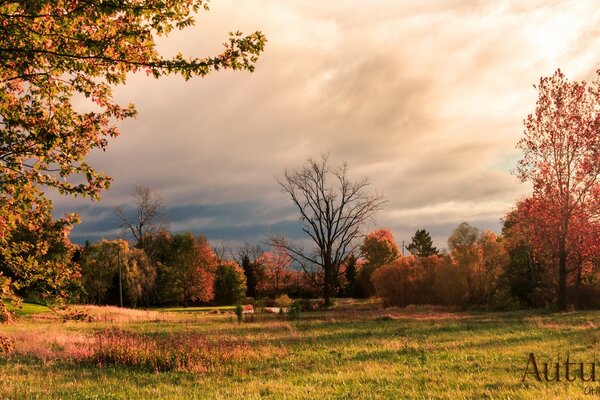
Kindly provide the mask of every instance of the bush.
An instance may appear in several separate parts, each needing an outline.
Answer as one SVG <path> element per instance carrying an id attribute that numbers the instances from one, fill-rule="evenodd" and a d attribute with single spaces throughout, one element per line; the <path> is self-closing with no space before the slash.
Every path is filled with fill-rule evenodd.
<path id="1" fill-rule="evenodd" d="M 239 304 L 238 304 L 235 309 L 235 311 L 237 318 L 238 323 L 242 323 L 243 319 L 243 307 Z"/>
<path id="2" fill-rule="evenodd" d="M 385 306 L 405 306 L 414 302 L 414 291 L 409 277 L 410 273 L 408 266 L 405 262 L 400 261 L 393 264 L 380 267 L 374 271 L 371 280 L 375 289 L 376 295 L 382 299 Z"/>
<path id="3" fill-rule="evenodd" d="M 298 299 L 294 301 L 294 306 L 297 307 L 300 312 L 307 312 L 316 311 L 320 310 L 324 308 L 324 300 L 318 299 Z"/>
<path id="4" fill-rule="evenodd" d="M 295 320 L 299 318 L 301 310 L 300 305 L 296 300 L 290 307 L 288 313 L 288 318 L 291 320 Z"/>
<path id="5" fill-rule="evenodd" d="M 292 305 L 293 301 L 288 295 L 284 294 L 276 298 L 275 301 L 276 306 L 284 308 L 288 308 Z"/>

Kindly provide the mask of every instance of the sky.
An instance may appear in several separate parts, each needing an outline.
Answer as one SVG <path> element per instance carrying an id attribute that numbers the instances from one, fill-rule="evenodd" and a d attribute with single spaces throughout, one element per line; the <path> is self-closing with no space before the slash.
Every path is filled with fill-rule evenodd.
<path id="1" fill-rule="evenodd" d="M 74 229 L 70 238 L 77 243 L 121 236 L 111 208 L 130 205 L 135 186 L 148 186 L 163 198 L 170 230 L 203 233 L 215 244 L 234 247 L 244 243 L 260 243 L 271 233 L 283 233 L 295 240 L 303 240 L 296 211 L 274 178 L 302 166 L 308 157 L 329 154 L 332 167 L 346 162 L 352 178 L 368 177 L 371 190 L 389 200 L 366 229 L 389 228 L 398 242 L 408 241 L 418 228 L 428 229 L 438 247 L 446 248 L 446 238 L 464 220 L 482 229 L 499 232 L 503 215 L 531 189 L 511 174 L 521 154 L 515 147 L 523 132 L 523 119 L 534 110 L 537 93 L 533 85 L 559 68 L 572 80 L 594 80 L 600 52 L 600 9 L 595 1 L 423 1 L 373 0 L 368 2 L 349 0 L 211 0 L 210 11 L 197 15 L 195 26 L 159 39 L 159 50 L 166 55 L 182 54 L 199 57 L 218 54 L 229 31 L 262 31 L 269 40 L 254 73 L 223 71 L 188 81 L 176 76 L 155 80 L 142 74 L 130 76 L 126 85 L 115 88 L 115 99 L 121 104 L 134 103 L 139 113 L 136 119 L 120 122 L 121 136 L 111 141 L 107 152 L 91 154 L 91 164 L 115 179 L 100 201 L 53 196 L 56 215 L 77 211 L 83 222 Z"/>

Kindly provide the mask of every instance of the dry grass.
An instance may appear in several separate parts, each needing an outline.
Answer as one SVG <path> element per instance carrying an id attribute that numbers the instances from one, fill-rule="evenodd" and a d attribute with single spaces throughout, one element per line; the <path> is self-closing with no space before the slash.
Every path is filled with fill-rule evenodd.
<path id="1" fill-rule="evenodd" d="M 253 349 L 245 342 L 232 337 L 219 336 L 211 337 L 193 332 L 180 332 L 169 334 L 153 335 L 131 332 L 116 328 L 96 332 L 91 359 L 100 366 L 107 365 L 137 367 L 154 372 L 169 371 L 210 372 L 222 372 L 255 357 Z"/>
<path id="2" fill-rule="evenodd" d="M 58 360 L 81 361 L 89 358 L 92 353 L 90 346 L 91 340 L 91 336 L 83 332 L 68 330 L 47 326 L 46 329 L 16 330 L 3 335 L 12 341 L 14 347 L 12 355 L 33 357 L 46 363 Z"/>

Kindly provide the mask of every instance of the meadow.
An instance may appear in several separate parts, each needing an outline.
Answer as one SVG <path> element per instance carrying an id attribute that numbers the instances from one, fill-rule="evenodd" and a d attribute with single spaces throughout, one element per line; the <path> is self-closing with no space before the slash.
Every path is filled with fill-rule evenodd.
<path id="1" fill-rule="evenodd" d="M 556 361 L 557 357 L 591 363 L 600 348 L 600 311 L 557 313 L 525 311 L 498 313 L 455 312 L 423 307 L 383 309 L 374 305 L 343 304 L 332 310 L 302 313 L 297 320 L 289 320 L 277 314 L 257 314 L 240 324 L 230 310 L 193 309 L 183 310 L 129 310 L 112 307 L 83 307 L 94 321 L 63 322 L 42 307 L 26 305 L 14 323 L 0 326 L 0 335 L 14 339 L 14 352 L 9 356 L 0 353 L 0 398 L 7 399 L 239 399 L 517 399 L 588 398 L 597 385 L 580 381 L 538 382 L 530 376 L 522 382 L 529 355 L 532 351 L 540 362 Z"/>

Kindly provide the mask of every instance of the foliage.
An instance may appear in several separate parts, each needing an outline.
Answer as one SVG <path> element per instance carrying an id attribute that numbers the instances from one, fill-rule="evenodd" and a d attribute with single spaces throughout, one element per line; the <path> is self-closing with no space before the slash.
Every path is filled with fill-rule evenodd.
<path id="1" fill-rule="evenodd" d="M 217 258 L 205 236 L 194 236 L 191 232 L 172 234 L 163 232 L 152 239 L 150 246 L 155 249 L 154 255 L 157 266 L 157 276 L 158 302 L 165 304 L 181 304 L 186 306 L 194 302 L 210 302 L 214 296 L 213 288 L 215 271 L 217 264 Z"/>
<path id="2" fill-rule="evenodd" d="M 328 156 L 322 156 L 320 160 L 309 158 L 304 166 L 296 171 L 286 171 L 278 181 L 284 192 L 289 196 L 300 214 L 299 219 L 303 225 L 302 230 L 315 245 L 314 249 L 307 251 L 302 247 L 294 246 L 282 237 L 272 238 L 271 245 L 275 248 L 285 249 L 289 255 L 311 278 L 314 284 L 322 288 L 325 301 L 329 306 L 339 277 L 341 265 L 357 247 L 356 239 L 360 236 L 361 227 L 384 205 L 382 196 L 370 195 L 367 190 L 369 183 L 367 179 L 362 179 L 355 182 L 350 181 L 347 175 L 347 165 L 333 169 L 328 166 Z"/>
<path id="3" fill-rule="evenodd" d="M 348 257 L 343 265 L 343 270 L 344 274 L 345 282 L 342 292 L 342 295 L 348 297 L 355 297 L 359 295 L 358 288 L 357 280 L 358 272 L 358 257 L 352 252 Z"/>
<path id="4" fill-rule="evenodd" d="M 473 247 L 479 238 L 481 234 L 480 230 L 466 222 L 462 222 L 451 234 L 448 239 L 448 246 L 450 250 L 462 256 L 467 256 L 472 253 Z"/>
<path id="5" fill-rule="evenodd" d="M 422 257 L 426 257 L 439 254 L 437 248 L 433 246 L 433 242 L 429 233 L 424 229 L 418 229 L 412 238 L 411 243 L 406 246 L 406 248 L 413 256 Z"/>
<path id="6" fill-rule="evenodd" d="M 378 297 L 381 297 L 384 301 L 384 305 L 389 306 L 405 306 L 409 304 L 415 304 L 413 283 L 410 268 L 405 258 L 395 263 L 382 266 L 374 271 L 371 278 Z"/>
<path id="7" fill-rule="evenodd" d="M 484 306 L 501 307 L 512 302 L 503 273 L 508 261 L 508 257 L 502 241 L 492 232 L 481 232 L 470 225 L 462 224 L 451 235 L 453 245 L 451 254 L 446 256 L 432 255 L 428 257 L 407 257 L 377 269 L 371 279 L 375 289 L 375 294 L 382 299 L 386 305 L 403 306 L 414 304 L 437 304 L 451 306 Z"/>
<path id="8" fill-rule="evenodd" d="M 288 295 L 284 294 L 276 298 L 275 301 L 276 305 L 283 308 L 287 308 L 291 306 L 293 302 L 293 301 Z"/>
<path id="9" fill-rule="evenodd" d="M 64 302 L 72 292 L 78 292 L 80 278 L 78 265 L 71 262 L 75 248 L 67 238 L 72 226 L 77 220 L 76 215 L 69 215 L 55 221 L 52 217 L 52 203 L 42 195 L 38 189 L 30 185 L 20 187 L 13 186 L 13 194 L 0 193 L 0 302 L 11 299 L 15 302 L 15 293 L 21 295 L 34 294 L 43 301 Z M 6 311 L 3 304 L 0 308 L 1 319 L 6 319 Z"/>
<path id="10" fill-rule="evenodd" d="M 215 272 L 214 285 L 214 300 L 217 305 L 228 305 L 236 303 L 245 296 L 246 288 L 246 278 L 242 269 L 236 263 L 229 261 L 224 261 L 218 265 Z"/>
<path id="11" fill-rule="evenodd" d="M 550 212 L 554 217 L 544 221 L 549 232 L 543 241 L 554 240 L 557 251 L 557 305 L 562 310 L 567 309 L 567 290 L 569 270 L 573 265 L 569 259 L 568 238 L 572 230 L 580 230 L 574 220 L 579 217 L 585 222 L 589 222 L 600 214 L 597 197 L 600 193 L 600 162 L 598 158 L 600 151 L 600 115 L 597 111 L 600 98 L 600 78 L 590 85 L 585 82 L 569 81 L 561 71 L 557 70 L 552 77 L 542 77 L 537 85 L 538 95 L 535 112 L 525 119 L 525 135 L 516 146 L 524 152 L 523 157 L 518 163 L 517 174 L 522 181 L 529 181 L 533 183 L 533 197 L 543 203 L 543 208 L 538 208 L 538 212 Z M 590 239 L 589 233 L 579 232 L 579 236 L 584 242 Z"/>
<path id="12" fill-rule="evenodd" d="M 392 234 L 388 229 L 379 229 L 368 234 L 364 239 L 360 249 L 362 255 L 367 260 L 367 264 L 373 268 L 376 268 L 393 262 L 397 260 L 400 254 L 400 252 Z"/>
<path id="13" fill-rule="evenodd" d="M 143 71 L 155 77 L 176 73 L 188 79 L 194 76 L 204 76 L 213 70 L 224 68 L 253 70 L 258 54 L 264 49 L 265 39 L 259 31 L 244 38 L 239 32 L 232 34 L 222 53 L 215 57 L 186 59 L 180 54 L 172 58 L 165 58 L 158 53 L 155 40 L 157 36 L 164 36 L 174 29 L 182 29 L 194 24 L 193 13 L 206 6 L 203 0 L 99 2 L 81 0 L 37 1 L 1 2 L 0 7 L 0 52 L 2 60 L 0 67 L 0 112 L 3 121 L 1 131 L 3 147 L 0 151 L 0 185 L 30 182 L 56 187 L 63 193 L 82 194 L 97 197 L 100 190 L 107 187 L 110 179 L 94 170 L 85 159 L 90 150 L 107 148 L 107 138 L 119 135 L 115 121 L 134 116 L 134 105 L 120 106 L 112 101 L 112 87 L 125 83 L 128 73 Z M 81 112 L 75 104 L 75 97 L 87 98 L 94 106 L 93 111 Z"/>
<path id="14" fill-rule="evenodd" d="M 109 139 L 119 135 L 117 122 L 136 115 L 133 105 L 120 105 L 113 102 L 112 91 L 114 87 L 125 83 L 128 74 L 143 71 L 157 78 L 169 74 L 179 74 L 187 79 L 221 69 L 252 70 L 265 44 L 265 37 L 259 31 L 245 37 L 239 32 L 233 33 L 221 54 L 214 57 L 185 59 L 181 53 L 172 58 L 165 58 L 158 53 L 155 39 L 175 29 L 181 29 L 194 24 L 193 14 L 206 6 L 203 0 L 141 1 L 42 0 L 38 1 L 0 1 L 0 169 L 0 238 L 2 283 L 9 289 L 0 298 L 0 304 L 16 290 L 34 290 L 46 298 L 61 301 L 67 296 L 65 287 L 76 285 L 77 277 L 76 265 L 66 263 L 71 248 L 66 235 L 77 217 L 71 216 L 54 221 L 51 215 L 51 204 L 39 188 L 45 186 L 55 188 L 61 193 L 98 198 L 100 191 L 108 187 L 111 178 L 93 169 L 86 158 L 94 150 L 106 150 Z"/>
<path id="15" fill-rule="evenodd" d="M 286 290 L 292 278 L 292 274 L 290 270 L 292 259 L 283 247 L 275 247 L 272 252 L 263 252 L 257 259 L 256 264 L 260 266 L 262 274 L 261 281 L 257 283 L 257 291 L 265 295 L 276 296 Z"/>
<path id="16" fill-rule="evenodd" d="M 509 255 L 509 263 L 505 274 L 511 291 L 523 305 L 533 307 L 549 307 L 556 303 L 559 271 L 559 244 L 560 238 L 557 234 L 558 217 L 549 203 L 543 198 L 533 196 L 519 201 L 514 209 L 509 212 L 505 218 L 503 232 L 505 247 Z M 589 220 L 579 212 L 575 212 L 571 218 L 569 231 L 565 243 L 565 247 L 569 267 L 567 281 L 570 302 L 578 307 L 589 307 L 594 305 L 592 293 L 600 288 L 596 277 L 600 270 L 600 247 L 598 241 L 600 234 L 600 224 Z"/>
<path id="17" fill-rule="evenodd" d="M 375 292 L 371 279 L 373 272 L 380 267 L 394 262 L 398 259 L 400 252 L 391 232 L 387 229 L 379 229 L 367 235 L 363 240 L 360 250 L 365 260 L 361 267 L 359 274 L 359 288 L 361 297 L 367 297 L 372 296 Z"/>
<path id="18" fill-rule="evenodd" d="M 265 281 L 265 269 L 262 260 L 264 252 L 260 246 L 251 246 L 247 244 L 239 249 L 238 250 L 238 257 L 236 261 L 242 268 L 246 277 L 247 288 L 246 295 L 248 297 L 256 298 L 258 294 L 259 285 L 263 285 Z"/>
<path id="19" fill-rule="evenodd" d="M 10 355 L 14 350 L 14 344 L 12 340 L 8 338 L 4 337 L 0 337 L 0 353 L 4 353 L 8 355 Z"/>
<path id="20" fill-rule="evenodd" d="M 113 287 L 113 282 L 118 273 L 119 265 L 122 261 L 121 254 L 124 255 L 129 250 L 129 246 L 127 242 L 122 240 L 113 241 L 103 240 L 100 242 L 86 246 L 80 259 L 85 296 L 84 301 L 96 304 L 105 304 L 110 301 L 107 296 L 110 288 Z M 119 304 L 114 302 L 113 298 L 113 304 Z"/>

